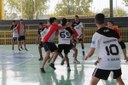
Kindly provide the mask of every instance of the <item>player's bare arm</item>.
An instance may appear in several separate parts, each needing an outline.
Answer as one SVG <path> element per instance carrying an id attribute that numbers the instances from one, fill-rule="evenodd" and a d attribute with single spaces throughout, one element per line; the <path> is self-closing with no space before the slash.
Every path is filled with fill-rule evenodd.
<path id="1" fill-rule="evenodd" d="M 94 53 L 95 52 L 95 48 L 90 48 L 89 52 L 87 54 L 84 59 L 86 60 L 91 57 Z"/>

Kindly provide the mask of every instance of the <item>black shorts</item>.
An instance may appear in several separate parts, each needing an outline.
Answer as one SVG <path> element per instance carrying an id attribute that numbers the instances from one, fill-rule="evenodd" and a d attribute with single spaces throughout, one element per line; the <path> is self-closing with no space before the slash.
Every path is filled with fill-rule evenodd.
<path id="1" fill-rule="evenodd" d="M 56 47 L 55 43 L 51 42 L 47 42 L 43 43 L 43 44 L 45 51 L 49 51 L 53 52 L 58 50 L 57 45 Z"/>
<path id="2" fill-rule="evenodd" d="M 78 42 L 83 42 L 83 39 L 81 38 L 77 39 L 80 41 Z"/>
<path id="3" fill-rule="evenodd" d="M 76 47 L 76 44 L 71 43 L 70 46 L 70 50 Z"/>
<path id="4" fill-rule="evenodd" d="M 19 36 L 18 39 L 18 41 L 22 41 L 25 40 L 25 36 Z"/>
<path id="5" fill-rule="evenodd" d="M 109 76 L 110 72 L 113 72 L 114 75 L 113 76 L 114 79 L 116 79 L 122 75 L 122 73 L 121 69 L 113 70 L 105 70 L 96 68 L 93 73 L 93 76 L 99 78 L 100 79 L 107 80 Z"/>
<path id="6" fill-rule="evenodd" d="M 13 37 L 13 40 L 14 42 L 18 40 L 18 37 Z"/>
<path id="7" fill-rule="evenodd" d="M 62 44 L 58 45 L 58 52 L 61 53 L 64 49 L 64 54 L 66 54 L 67 55 L 70 51 L 70 43 L 69 45 L 67 44 Z"/>
<path id="8" fill-rule="evenodd" d="M 39 47 L 43 47 L 43 42 L 40 41 L 39 46 Z"/>

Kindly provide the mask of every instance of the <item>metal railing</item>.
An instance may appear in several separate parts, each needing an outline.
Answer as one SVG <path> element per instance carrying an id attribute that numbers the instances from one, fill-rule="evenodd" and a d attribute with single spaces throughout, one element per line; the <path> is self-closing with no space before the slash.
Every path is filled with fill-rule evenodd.
<path id="1" fill-rule="evenodd" d="M 0 44 L 5 45 L 13 43 L 12 42 L 12 32 L 7 30 L 4 30 L 0 31 Z M 37 35 L 37 30 L 33 30 L 27 29 L 26 32 L 26 43 L 29 44 L 35 44 L 36 43 Z M 97 29 L 95 28 L 86 28 L 84 29 L 85 33 L 84 32 L 85 36 L 85 40 L 84 38 L 85 42 L 86 43 L 92 42 L 91 41 L 92 36 Z M 126 28 L 121 28 L 120 30 L 122 38 L 125 42 L 128 42 L 128 36 L 127 38 L 128 34 L 128 29 Z M 57 41 L 57 38 L 54 40 Z"/>

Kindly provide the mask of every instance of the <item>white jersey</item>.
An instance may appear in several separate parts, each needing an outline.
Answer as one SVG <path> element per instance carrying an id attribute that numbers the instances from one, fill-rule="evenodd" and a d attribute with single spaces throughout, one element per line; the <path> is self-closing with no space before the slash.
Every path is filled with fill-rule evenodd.
<path id="1" fill-rule="evenodd" d="M 84 29 L 83 24 L 82 22 L 77 23 L 79 24 L 75 23 L 74 24 L 74 28 L 78 34 L 78 39 L 80 37 L 82 33 L 82 31 L 83 27 Z"/>
<path id="2" fill-rule="evenodd" d="M 58 40 L 58 44 L 70 44 L 70 39 L 71 35 L 70 34 L 66 29 L 61 29 L 63 30 L 59 30 Z"/>
<path id="3" fill-rule="evenodd" d="M 46 34 L 48 30 L 46 27 L 44 30 L 40 32 L 41 38 L 42 40 Z"/>
<path id="4" fill-rule="evenodd" d="M 109 28 L 105 27 L 100 29 L 93 35 L 91 46 L 92 48 L 96 48 L 99 54 L 98 56 L 100 60 L 99 61 L 99 65 L 98 63 L 97 68 L 107 70 L 114 70 L 122 68 L 120 66 L 120 58 L 118 44 L 118 38 L 119 38 L 117 33 L 113 30 Z"/>
<path id="5" fill-rule="evenodd" d="M 13 30 L 13 37 L 18 37 L 18 33 L 16 29 L 16 28 L 17 27 L 13 28 L 12 32 Z"/>

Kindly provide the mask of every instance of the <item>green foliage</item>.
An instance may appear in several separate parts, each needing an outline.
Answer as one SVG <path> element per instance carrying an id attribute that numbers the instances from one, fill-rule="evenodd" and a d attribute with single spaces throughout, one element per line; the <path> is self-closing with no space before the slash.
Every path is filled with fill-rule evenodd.
<path id="1" fill-rule="evenodd" d="M 117 8 L 113 10 L 114 17 L 123 17 L 127 15 L 126 11 L 120 8 Z M 103 15 L 104 13 L 106 17 L 110 17 L 110 9 L 108 8 L 104 8 L 102 11 Z"/>
<path id="2" fill-rule="evenodd" d="M 124 1 L 126 6 L 128 6 L 128 0 L 122 0 Z"/>
<path id="3" fill-rule="evenodd" d="M 24 18 L 28 18 L 31 19 L 36 18 L 41 15 L 44 14 L 46 9 L 47 9 L 47 5 L 46 4 L 48 0 L 8 0 L 9 7 L 14 10 L 15 10 L 20 13 L 22 14 L 20 15 Z"/>
<path id="4" fill-rule="evenodd" d="M 85 15 L 90 12 L 89 7 L 90 9 L 90 3 L 93 1 L 91 0 L 63 0 L 59 3 L 58 3 L 55 10 L 56 10 L 56 14 L 60 16 L 72 15 L 76 14 L 81 15 Z"/>

